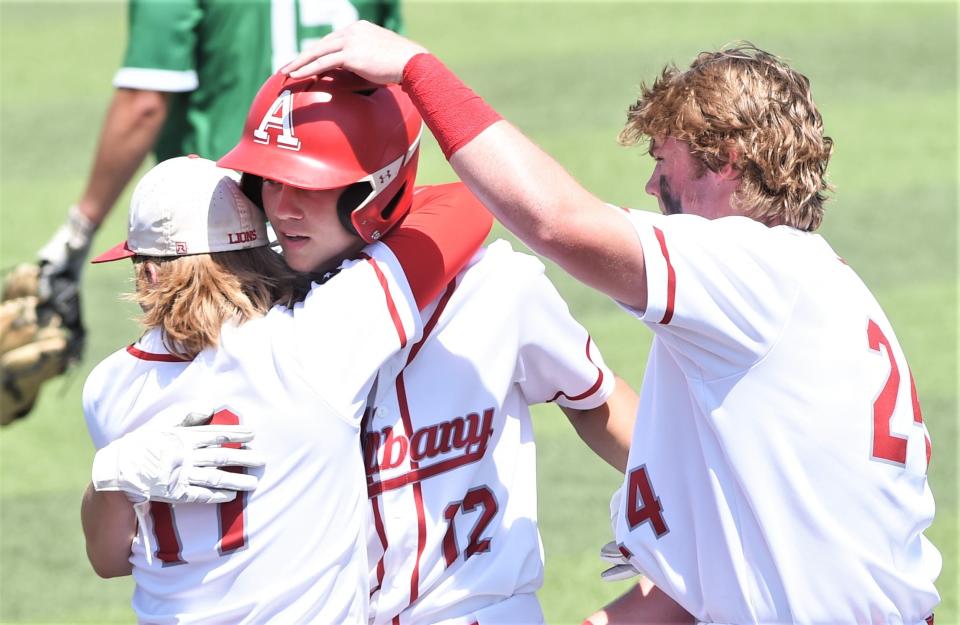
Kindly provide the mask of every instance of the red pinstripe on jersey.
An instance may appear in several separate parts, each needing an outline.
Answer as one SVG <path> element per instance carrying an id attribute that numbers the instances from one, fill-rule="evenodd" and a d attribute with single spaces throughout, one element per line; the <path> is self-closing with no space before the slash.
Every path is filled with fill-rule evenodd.
<path id="1" fill-rule="evenodd" d="M 441 315 L 453 294 L 456 288 L 455 280 L 449 283 L 438 304 L 436 309 L 427 323 L 424 328 L 423 337 L 418 343 L 413 346 L 407 360 L 407 366 L 411 363 L 419 352 L 425 342 L 427 337 L 430 335 L 437 324 Z"/>
<path id="2" fill-rule="evenodd" d="M 371 500 L 374 518 L 374 524 L 384 552 L 385 554 L 388 544 L 388 540 L 386 534 L 378 499 L 374 497 Z M 379 590 L 383 582 L 385 571 L 385 564 L 383 555 L 378 562 L 377 567 L 377 585 L 369 591 L 371 597 Z"/>
<path id="3" fill-rule="evenodd" d="M 420 559 L 425 546 L 426 536 L 426 528 L 421 486 L 417 481 L 413 486 L 413 491 L 418 521 L 418 547 L 411 580 L 411 604 L 419 595 L 419 577 Z M 378 496 L 384 489 L 372 489 L 368 494 L 371 499 L 375 523 L 383 550 L 383 554 L 377 564 L 377 587 L 381 586 L 385 575 L 385 558 L 388 545 L 388 541 L 382 519 Z M 424 328 L 423 337 L 411 350 L 406 364 L 409 365 L 416 356 L 438 322 L 445 308 L 456 288 L 456 282 L 452 281 L 448 285 L 437 306 Z M 396 378 L 396 388 L 403 426 L 407 437 L 412 436 L 413 429 L 403 381 L 403 371 Z M 419 467 L 419 463 L 411 459 L 410 468 L 415 472 Z M 399 625 L 399 613 L 391 619 L 394 624 Z M 379 479 L 379 466 L 376 475 Z"/>
<path id="4" fill-rule="evenodd" d="M 562 391 L 558 391 L 549 401 L 553 402 L 562 396 L 571 401 L 576 401 L 584 399 L 596 392 L 601 387 L 603 380 L 603 370 L 593 362 L 591 355 L 592 338 L 588 335 L 586 345 L 586 355 L 588 360 L 596 366 L 598 372 L 598 376 L 594 384 L 588 389 L 582 393 L 572 396 L 568 395 Z"/>
<path id="5" fill-rule="evenodd" d="M 161 354 L 146 352 L 138 348 L 131 344 L 125 349 L 128 353 L 136 358 L 147 361 L 160 362 L 170 362 L 174 363 L 185 362 L 189 362 L 191 361 L 172 354 Z"/>
<path id="6" fill-rule="evenodd" d="M 220 528 L 220 542 L 218 546 L 218 551 L 222 556 L 245 547 L 246 541 L 244 511 L 248 494 L 246 491 L 237 492 L 236 497 L 231 501 L 217 505 Z M 240 421 L 238 415 L 227 409 L 221 409 L 214 414 L 210 421 L 210 425 L 239 425 Z M 245 469 L 241 467 L 224 467 L 224 470 L 236 473 L 244 473 Z M 239 443 L 223 443 L 223 447 L 239 448 L 243 446 Z"/>
<path id="7" fill-rule="evenodd" d="M 419 596 L 419 573 L 421 557 L 425 547 L 426 535 L 425 513 L 424 511 L 421 482 L 415 482 L 412 486 L 418 525 L 418 537 L 417 550 L 410 582 L 410 601 L 411 605 Z M 403 371 L 397 376 L 396 387 L 402 423 L 407 437 L 412 437 L 413 433 L 412 419 L 410 415 L 404 382 Z M 419 462 L 411 458 L 409 462 L 411 470 L 418 470 Z M 395 621 L 399 624 L 399 614 L 395 616 Z"/>
<path id="8" fill-rule="evenodd" d="M 660 322 L 662 324 L 669 324 L 672 318 L 674 310 L 676 289 L 676 276 L 674 268 L 671 262 L 664 235 L 662 231 L 657 227 L 653 227 L 657 239 L 659 243 L 661 252 L 666 262 L 668 283 L 667 284 L 667 302 L 664 314 Z"/>
<path id="9" fill-rule="evenodd" d="M 401 347 L 405 347 L 407 342 L 407 337 L 394 300 L 388 286 L 387 280 L 376 262 L 366 254 L 361 254 L 360 257 L 365 260 L 371 265 L 384 292 L 387 307 L 396 328 L 400 342 Z"/>
<path id="10" fill-rule="evenodd" d="M 177 533 L 173 510 L 169 503 L 151 502 L 149 509 L 157 539 L 156 557 L 162 562 L 164 566 L 184 563 L 180 555 L 182 547 L 180 539 Z"/>

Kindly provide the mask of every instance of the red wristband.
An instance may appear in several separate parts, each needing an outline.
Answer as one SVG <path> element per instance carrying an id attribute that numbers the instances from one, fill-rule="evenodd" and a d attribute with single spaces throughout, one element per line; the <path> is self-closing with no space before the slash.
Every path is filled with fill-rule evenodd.
<path id="1" fill-rule="evenodd" d="M 421 53 L 412 57 L 404 67 L 402 78 L 402 88 L 409 96 L 437 140 L 446 158 L 450 158 L 453 154 L 485 129 L 503 118 L 468 87 L 436 57 L 428 53 Z"/>

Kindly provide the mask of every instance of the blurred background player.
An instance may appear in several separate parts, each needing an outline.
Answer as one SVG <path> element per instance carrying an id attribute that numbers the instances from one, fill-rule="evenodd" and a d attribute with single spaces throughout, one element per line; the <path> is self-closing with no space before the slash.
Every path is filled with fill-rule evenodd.
<path id="1" fill-rule="evenodd" d="M 82 271 L 92 238 L 137 170 L 152 150 L 158 162 L 177 156 L 192 154 L 215 160 L 232 148 L 240 134 L 248 105 L 265 79 L 309 42 L 361 18 L 398 31 L 402 25 L 399 0 L 288 0 L 130 0 L 128 8 L 129 33 L 123 64 L 114 77 L 115 92 L 104 120 L 86 187 L 77 202 L 68 209 L 66 221 L 39 251 L 39 303 L 61 316 L 68 331 L 67 356 L 74 361 L 82 355 L 84 334 L 79 296 Z M 32 404 L 19 409 L 29 411 Z"/>
<path id="2" fill-rule="evenodd" d="M 128 240 L 93 260 L 98 263 L 132 257 L 145 334 L 130 347 L 117 351 L 94 369 L 84 388 L 84 413 L 98 450 L 82 513 L 90 560 L 101 576 L 135 574 L 134 607 L 142 622 L 258 623 L 263 622 L 366 623 L 368 598 L 365 541 L 366 501 L 359 436 L 361 415 L 377 369 L 394 376 L 422 331 L 417 301 L 430 301 L 474 253 L 490 228 L 490 216 L 479 204 L 462 197 L 457 208 L 472 213 L 465 221 L 453 210 L 419 212 L 416 208 L 382 242 L 363 249 L 346 239 L 324 241 L 329 254 L 358 256 L 321 284 L 315 282 L 302 302 L 292 303 L 296 276 L 268 246 L 263 213 L 242 194 L 232 172 L 202 158 L 180 157 L 163 162 L 146 174 L 133 193 Z M 209 428 L 178 427 L 185 405 L 213 415 Z M 218 428 L 223 424 L 241 424 L 246 433 L 236 436 Z M 259 481 L 258 489 L 229 498 L 223 488 L 249 489 Z M 400 185 L 389 185 L 381 201 L 400 194 Z M 248 450 L 217 448 L 248 442 Z M 396 213 L 407 214 L 410 197 Z M 235 476 L 238 466 L 252 474 Z M 423 265 L 424 254 L 437 261 Z M 381 87 L 382 100 L 393 96 Z"/>
<path id="3" fill-rule="evenodd" d="M 371 573 L 371 623 L 431 623 L 456 619 L 492 623 L 544 621 L 535 593 L 543 583 L 543 556 L 537 523 L 536 456 L 529 405 L 556 400 L 584 440 L 613 466 L 623 471 L 636 407 L 636 394 L 606 367 L 599 350 L 545 276 L 543 264 L 531 256 L 514 252 L 506 241 L 498 241 L 481 251 L 436 300 L 424 308 L 425 336 L 414 347 L 399 377 L 381 375 L 363 436 L 372 521 L 369 542 Z M 289 265 L 300 271 L 325 271 L 318 249 L 324 240 L 352 237 L 357 245 L 374 224 L 362 209 L 331 223 L 323 199 L 358 176 L 353 172 L 370 158 L 369 143 L 379 130 L 356 123 L 355 119 L 369 104 L 363 94 L 369 83 L 357 85 L 355 94 L 342 94 L 331 77 L 294 82 L 279 74 L 266 82 L 252 105 L 241 142 L 218 163 L 245 173 L 244 187 L 255 198 L 259 195 Z M 398 176 L 412 186 L 416 171 L 416 156 L 407 172 L 378 172 L 342 193 L 340 201 Z M 298 151 L 282 147 L 300 142 Z"/>
<path id="4" fill-rule="evenodd" d="M 656 166 L 645 190 L 658 199 L 662 214 L 616 209 L 593 196 L 420 46 L 373 25 L 362 22 L 330 36 L 285 69 L 294 79 L 343 67 L 379 83 L 403 83 L 457 173 L 511 231 L 585 283 L 612 297 L 654 332 L 623 489 L 610 504 L 620 566 L 639 570 L 697 621 L 719 623 L 802 623 L 875 622 L 922 624 L 940 600 L 934 584 L 942 566 L 941 554 L 922 534 L 932 521 L 935 504 L 926 478 L 931 449 L 909 367 L 885 313 L 858 276 L 815 231 L 821 224 L 828 185 L 825 172 L 832 148 L 811 95 L 808 79 L 777 57 L 746 44 L 700 54 L 685 72 L 669 66 L 630 108 L 622 143 L 647 142 Z M 643 621 L 643 593 L 626 619 Z"/>

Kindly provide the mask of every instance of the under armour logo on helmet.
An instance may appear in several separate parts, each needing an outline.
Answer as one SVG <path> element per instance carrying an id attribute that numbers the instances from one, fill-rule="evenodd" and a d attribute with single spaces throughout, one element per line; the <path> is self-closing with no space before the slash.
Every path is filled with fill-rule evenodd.
<path id="1" fill-rule="evenodd" d="M 300 151 L 301 143 L 294 133 L 294 126 L 292 114 L 292 94 L 290 90 L 284 90 L 276 99 L 267 111 L 257 128 L 253 133 L 255 143 L 270 144 L 270 138 L 269 129 L 277 129 L 281 132 L 277 137 L 277 145 L 281 148 Z"/>

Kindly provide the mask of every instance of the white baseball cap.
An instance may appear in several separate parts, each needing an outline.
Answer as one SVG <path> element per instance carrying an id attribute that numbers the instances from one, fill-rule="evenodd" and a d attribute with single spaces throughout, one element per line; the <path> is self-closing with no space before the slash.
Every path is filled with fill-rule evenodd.
<path id="1" fill-rule="evenodd" d="M 167 257 L 244 250 L 268 245 L 264 213 L 244 195 L 237 184 L 240 175 L 231 170 L 220 168 L 212 161 L 192 155 L 170 159 L 156 165 L 142 177 L 134 190 L 130 206 L 127 240 L 94 258 L 91 263 L 109 262 L 137 255 Z"/>

